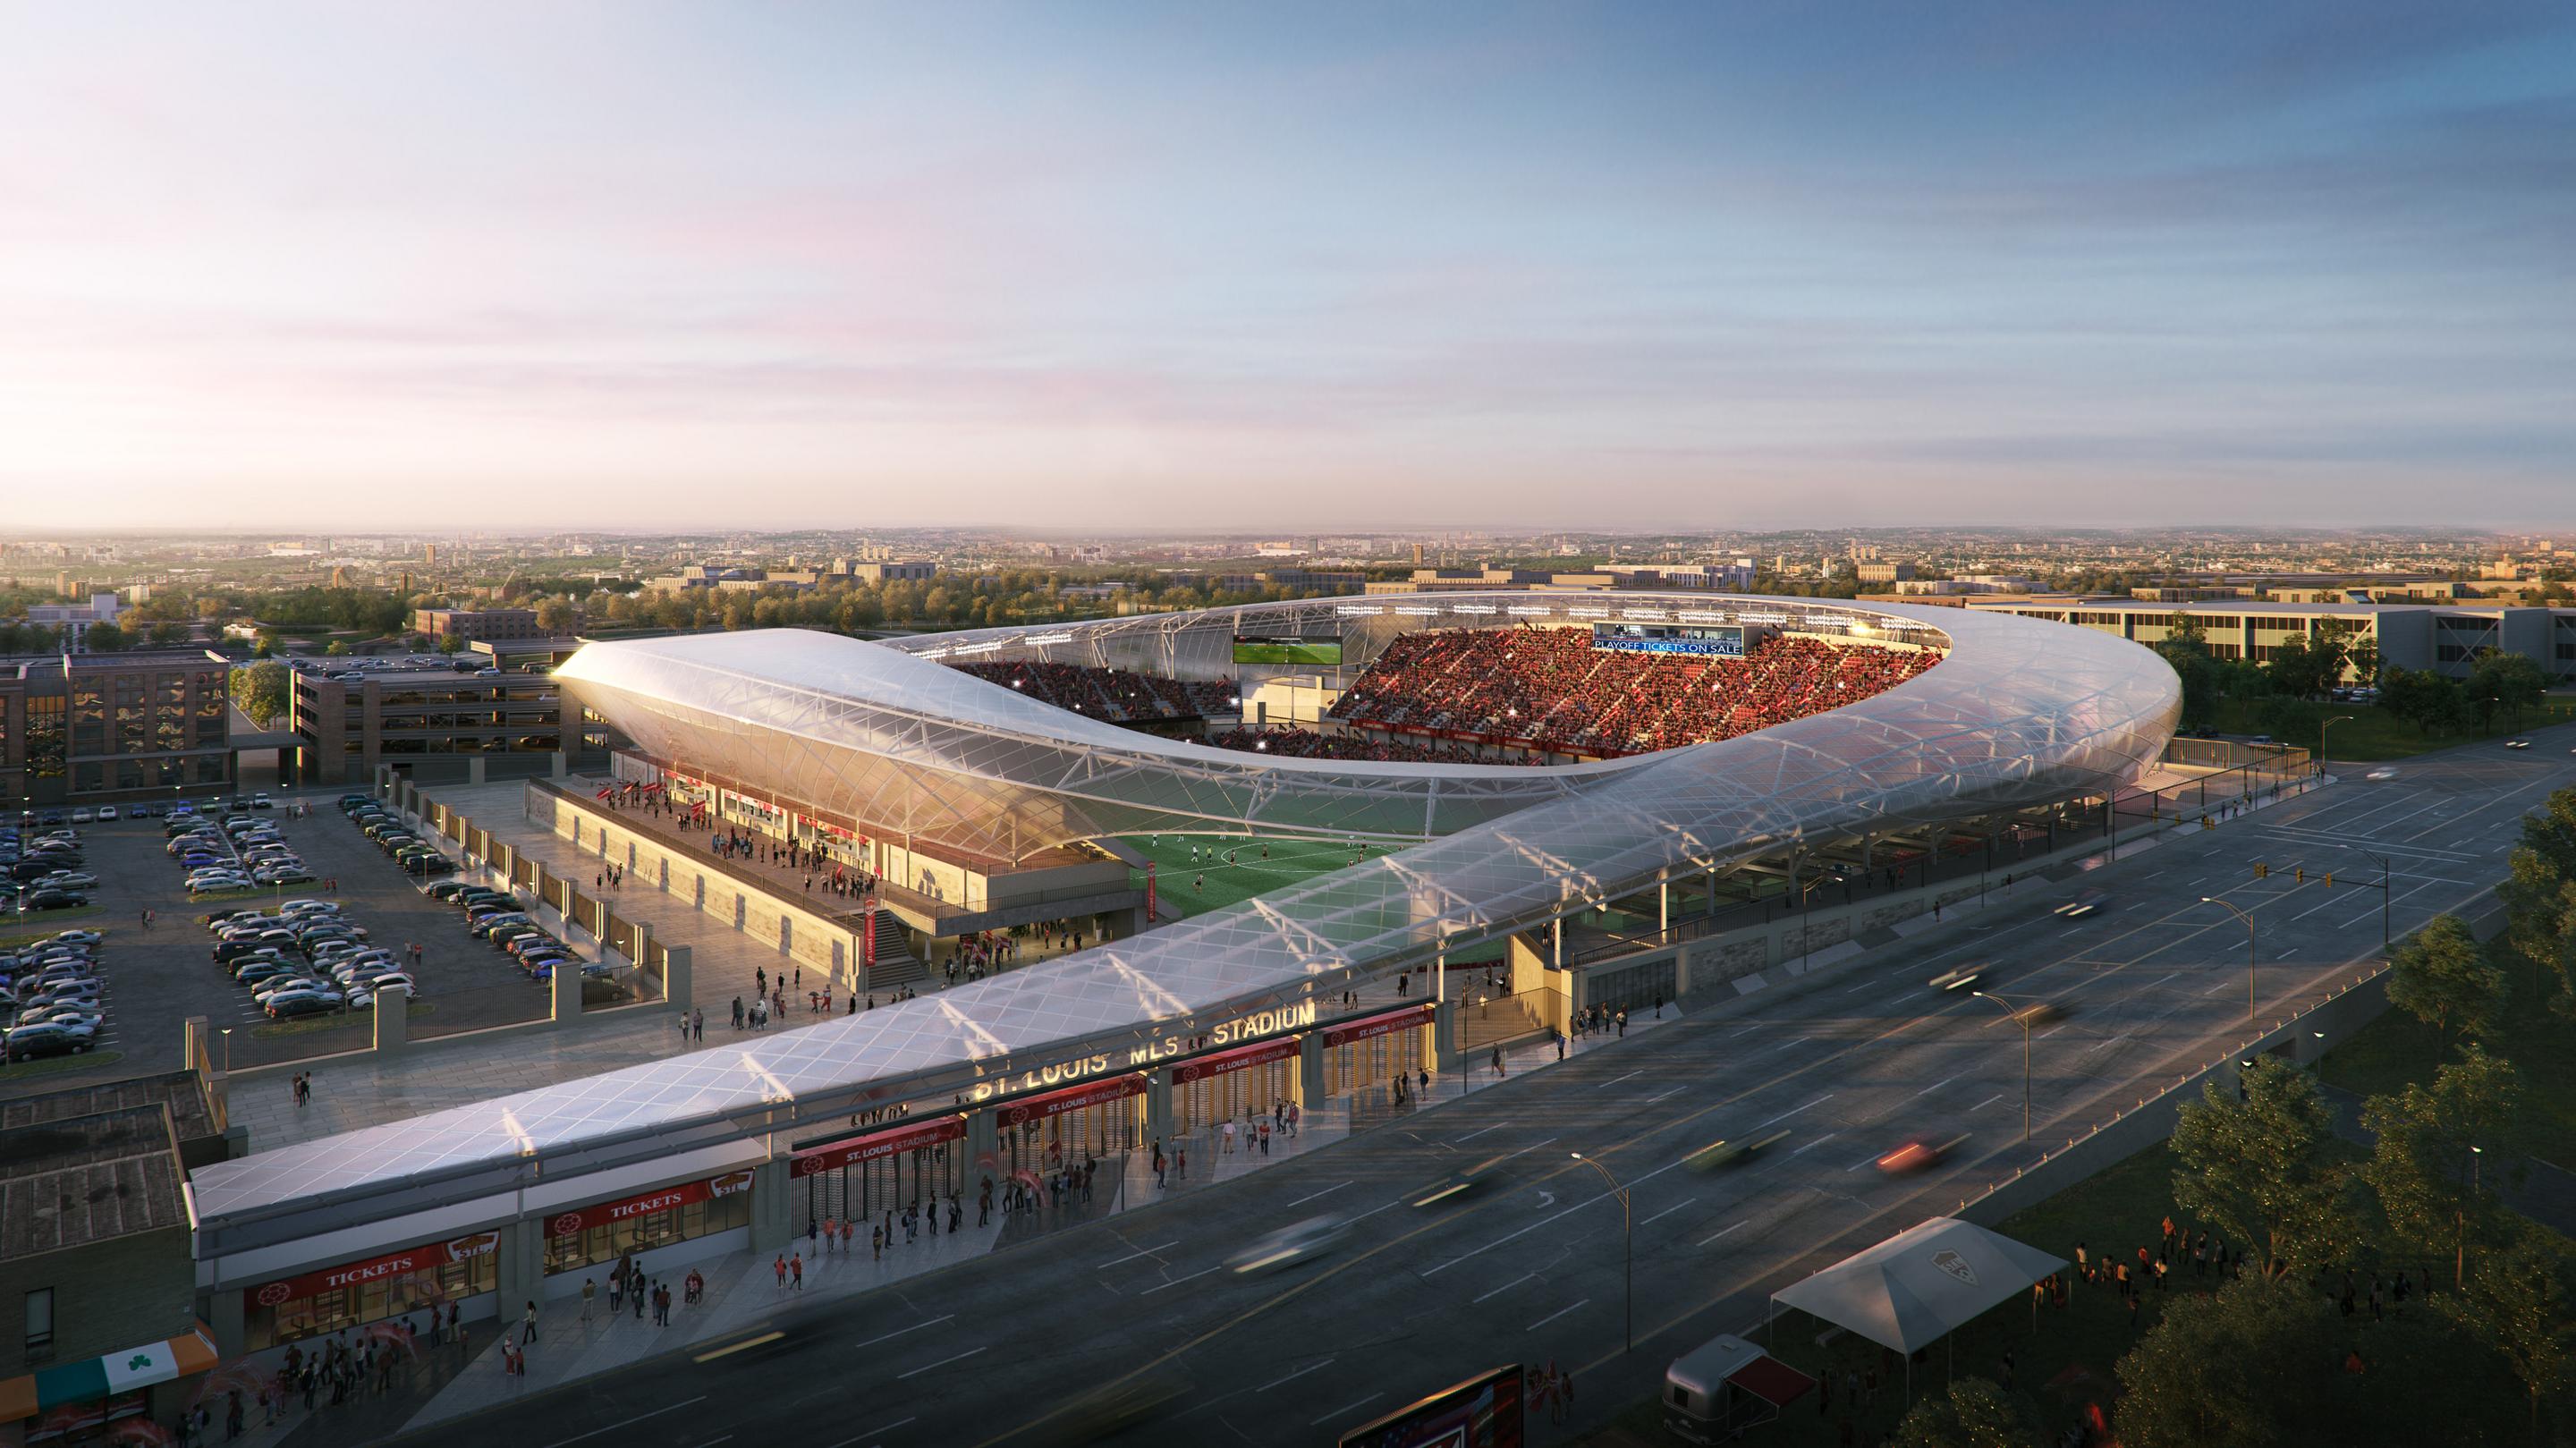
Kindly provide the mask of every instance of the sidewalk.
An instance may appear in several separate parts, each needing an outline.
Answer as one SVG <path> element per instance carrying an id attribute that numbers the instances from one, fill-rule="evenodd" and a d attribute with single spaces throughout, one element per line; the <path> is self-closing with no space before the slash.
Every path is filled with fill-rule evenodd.
<path id="1" fill-rule="evenodd" d="M 664 1353 L 724 1340 L 757 1325 L 782 1307 L 836 1302 L 1082 1224 L 1113 1217 L 1290 1162 L 1398 1117 L 1410 1117 L 1558 1061 L 1554 1046 L 1543 1040 L 1506 1050 L 1504 1078 L 1480 1060 L 1463 1072 L 1434 1077 L 1429 1094 L 1396 1106 L 1384 1085 L 1309 1107 L 1296 1139 L 1275 1134 L 1268 1155 L 1242 1142 L 1228 1155 L 1214 1126 L 1188 1134 L 1189 1172 L 1157 1189 L 1148 1150 L 1106 1161 L 1092 1201 L 997 1214 L 989 1225 L 977 1227 L 970 1196 L 962 1229 L 895 1243 L 873 1261 L 863 1232 L 849 1254 L 814 1255 L 815 1240 L 799 1236 L 784 1250 L 805 1259 L 803 1291 L 777 1286 L 774 1253 L 734 1252 L 695 1263 L 708 1284 L 704 1300 L 693 1306 L 674 1303 L 668 1328 L 637 1318 L 631 1298 L 613 1321 L 607 1312 L 605 1278 L 613 1262 L 584 1271 L 602 1282 L 591 1323 L 583 1323 L 578 1295 L 540 1304 L 538 1340 L 526 1353 L 526 1376 L 505 1376 L 499 1361 L 500 1322 L 469 1323 L 470 1361 L 452 1347 L 423 1347 L 389 1393 L 304 1410 L 299 1402 L 273 1427 L 253 1423 L 235 1443 L 244 1448 L 320 1448 L 430 1426 Z M 1568 1040 L 1567 1059 L 1620 1040 L 1610 1031 Z M 1631 1033 L 1682 1018 L 1679 1008 L 1667 1004 L 1659 1021 L 1651 1011 L 1631 1017 Z M 679 1294 L 685 1264 L 659 1275 Z M 519 1314 L 504 1313 L 514 1330 Z"/>

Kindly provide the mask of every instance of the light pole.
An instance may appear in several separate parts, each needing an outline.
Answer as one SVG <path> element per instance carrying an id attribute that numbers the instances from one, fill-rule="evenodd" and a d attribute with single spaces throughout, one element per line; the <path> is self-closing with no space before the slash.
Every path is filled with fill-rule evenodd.
<path id="1" fill-rule="evenodd" d="M 2457 1237 L 2457 1249 L 2455 1259 L 2455 1291 L 2465 1284 L 2465 1214 L 2469 1202 L 2463 1202 L 2456 1217 Z M 2480 1189 L 2483 1147 L 2472 1144 L 2470 1148 L 2471 1183 L 2469 1201 L 2474 1201 Z"/>
<path id="2" fill-rule="evenodd" d="M 2024 1039 L 2024 1139 L 2026 1144 L 2031 1138 L 2031 1023 L 2022 1011 L 1998 995 L 1983 991 L 1971 991 L 1976 997 L 1990 1001 L 2005 1011 L 2006 1018 L 2020 1026 Z"/>
<path id="3" fill-rule="evenodd" d="M 228 1076 L 229 1070 L 229 1038 L 233 1031 L 232 1027 L 220 1028 L 223 1039 L 224 1059 L 224 1070 Z"/>
<path id="4" fill-rule="evenodd" d="M 2325 775 L 2327 764 L 2327 735 L 2332 723 L 2352 721 L 2357 716 L 2345 715 L 2326 719 L 2320 724 L 2319 743 L 2316 772 L 2321 779 Z"/>
<path id="5" fill-rule="evenodd" d="M 2217 897 L 2202 897 L 2202 903 L 2216 904 L 2227 910 L 2245 925 L 2248 933 L 2248 1022 L 2256 1019 L 2256 935 L 2255 922 L 2246 912 Z"/>
<path id="6" fill-rule="evenodd" d="M 1628 1192 L 1597 1159 L 1585 1157 L 1580 1151 L 1570 1153 L 1573 1160 L 1583 1162 L 1599 1172 L 1621 1205 L 1623 1213 L 1623 1243 L 1625 1254 L 1626 1341 L 1625 1351 L 1633 1352 L 1633 1219 Z"/>

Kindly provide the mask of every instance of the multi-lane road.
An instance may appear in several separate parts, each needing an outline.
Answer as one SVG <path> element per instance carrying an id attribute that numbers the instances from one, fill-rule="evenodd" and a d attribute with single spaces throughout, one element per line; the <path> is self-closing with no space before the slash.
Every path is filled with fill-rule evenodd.
<path id="1" fill-rule="evenodd" d="M 1669 1359 L 1708 1336 L 1752 1323 L 1771 1289 L 1932 1214 L 2037 1155 L 2022 1142 L 2023 1040 L 1993 1003 L 1926 985 L 1940 971 L 1976 963 L 1993 991 L 2067 1012 L 2033 1033 L 2031 1108 L 2039 1143 L 2062 1140 L 2241 1040 L 2247 1017 L 2246 929 L 2203 896 L 2223 896 L 2256 921 L 2254 985 L 2265 1021 L 2344 982 L 2378 956 L 2382 924 L 2374 851 L 2391 866 L 2390 917 L 2397 932 L 2482 901 L 2515 838 L 2514 821 L 2554 787 L 2576 782 L 2576 726 L 2535 732 L 2527 752 L 2484 741 L 2398 765 L 2388 780 L 2346 767 L 2341 783 L 2079 872 L 2016 883 L 2012 897 L 1813 977 L 1659 1028 L 1229 1184 L 744 1332 L 741 1351 L 661 1358 L 513 1404 L 505 1421 L 449 1420 L 432 1431 L 449 1441 L 485 1426 L 527 1444 L 705 1445 L 795 1441 L 825 1448 L 1081 1441 L 1087 1395 L 1145 1386 L 1165 1404 L 1130 1440 L 1315 1444 L 1436 1387 L 1506 1361 L 1555 1362 L 1577 1374 L 1577 1429 L 1654 1390 Z M 1273 1276 L 1238 1276 L 1226 1260 L 1262 1232 L 1327 1212 L 1355 1222 L 1337 1254 Z M 1497 1155 L 1509 1157 L 1486 1188 L 1417 1210 L 1408 1198 L 1450 1168 Z M 1702 1175 L 1684 1160 L 1712 1139 L 1789 1133 L 1750 1164 Z M 1877 1170 L 1879 1155 L 1912 1136 L 1960 1143 L 1938 1167 L 1900 1179 Z M 1629 1190 L 1636 1348 L 1623 1352 L 1630 1302 L 1620 1203 L 1580 1150 Z M 2083 888 L 2104 892 L 2100 911 L 2073 921 L 2053 912 Z"/>

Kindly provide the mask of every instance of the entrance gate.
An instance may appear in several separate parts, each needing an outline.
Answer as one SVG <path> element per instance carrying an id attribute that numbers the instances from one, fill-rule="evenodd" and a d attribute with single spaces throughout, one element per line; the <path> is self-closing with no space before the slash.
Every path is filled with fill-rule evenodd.
<path id="1" fill-rule="evenodd" d="M 797 1194 L 797 1235 L 819 1221 L 865 1219 L 901 1211 L 910 1204 L 963 1193 L 965 1117 L 950 1115 L 869 1133 L 797 1152 L 790 1162 L 790 1176 L 804 1188 Z"/>

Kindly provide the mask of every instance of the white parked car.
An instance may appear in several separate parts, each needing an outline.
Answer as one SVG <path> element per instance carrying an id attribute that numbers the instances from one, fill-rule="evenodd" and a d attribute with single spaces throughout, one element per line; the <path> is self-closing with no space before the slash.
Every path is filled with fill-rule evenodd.
<path id="1" fill-rule="evenodd" d="M 96 812 L 96 819 L 103 821 L 114 820 L 120 818 L 118 807 L 111 805 L 99 806 Z"/>

